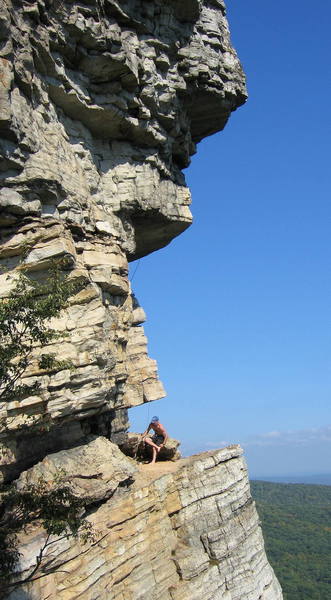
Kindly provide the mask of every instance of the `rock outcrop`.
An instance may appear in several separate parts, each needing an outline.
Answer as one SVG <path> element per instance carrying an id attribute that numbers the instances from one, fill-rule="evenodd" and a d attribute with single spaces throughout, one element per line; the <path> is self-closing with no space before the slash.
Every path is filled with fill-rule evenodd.
<path id="1" fill-rule="evenodd" d="M 70 308 L 52 324 L 62 336 L 47 350 L 71 360 L 75 369 L 41 373 L 34 361 L 25 374 L 25 383 L 41 382 L 40 394 L 2 406 L 1 418 L 8 417 L 3 444 L 3 478 L 10 479 L 48 453 L 78 442 L 85 434 L 100 433 L 119 443 L 128 426 L 127 408 L 164 397 L 165 393 L 157 374 L 156 363 L 148 357 L 143 329 L 144 313 L 132 294 L 128 277 L 128 262 L 163 247 L 191 224 L 190 194 L 181 171 L 201 138 L 223 128 L 231 112 L 246 100 L 243 72 L 231 45 L 223 1 L 176 0 L 86 0 L 79 2 L 64 0 L 5 0 L 0 8 L 1 74 L 0 136 L 1 166 L 0 222 L 1 226 L 0 264 L 14 274 L 19 269 L 37 279 L 44 276 L 52 262 L 64 259 L 70 278 L 80 281 L 84 289 L 72 299 Z M 49 431 L 40 440 L 41 427 L 36 429 L 37 415 L 47 420 Z M 10 281 L 3 274 L 0 287 L 3 297 L 10 292 Z M 37 431 L 39 442 L 32 448 L 30 441 Z"/>
<path id="2" fill-rule="evenodd" d="M 281 590 L 264 553 L 262 535 L 254 504 L 251 498 L 245 464 L 238 445 L 173 462 L 141 467 L 131 488 L 118 487 L 110 499 L 89 514 L 88 519 L 92 525 L 95 537 L 94 542 L 83 545 L 62 539 L 50 545 L 44 559 L 41 578 L 25 587 L 25 596 L 9 595 L 9 600 L 29 597 L 54 600 L 70 600 L 75 598 L 109 600 L 236 600 L 282 600 Z M 25 575 L 34 564 L 36 550 L 42 541 L 40 530 L 31 528 L 22 540 L 22 553 L 21 566 Z M 72 456 L 70 451 L 65 463 L 69 468 L 68 472 L 86 485 L 84 492 L 88 495 L 93 489 L 92 479 L 79 479 L 78 467 L 70 468 Z M 118 471 L 123 479 L 131 469 L 131 460 L 124 456 L 119 462 Z M 48 466 L 44 464 L 33 468 L 26 477 L 33 482 L 42 472 L 46 475 Z M 97 457 L 99 449 L 93 443 L 84 449 L 85 456 Z M 60 452 L 49 465 L 51 475 L 57 462 L 62 464 L 64 456 Z M 98 474 L 106 465 L 96 461 L 94 473 Z M 108 443 L 110 456 L 112 444 L 104 440 L 102 448 Z M 107 478 L 106 473 L 100 481 L 105 485 Z M 93 475 L 93 469 L 88 470 L 89 475 Z M 106 458 L 102 452 L 101 462 Z"/>
<path id="3" fill-rule="evenodd" d="M 140 460 L 151 460 L 152 454 L 151 446 L 144 443 L 141 434 L 133 433 L 128 433 L 124 442 L 120 446 L 120 448 L 125 455 Z M 168 438 L 165 445 L 161 449 L 158 454 L 158 461 L 167 460 L 175 461 L 180 459 L 181 455 L 179 450 L 180 442 L 173 438 Z"/>
<path id="4" fill-rule="evenodd" d="M 138 470 L 136 463 L 121 452 L 118 447 L 105 438 L 100 436 L 92 440 L 86 439 L 84 445 L 48 455 L 45 459 L 33 467 L 22 473 L 16 483 L 16 488 L 23 491 L 27 485 L 37 485 L 40 479 L 52 488 L 59 474 L 63 473 L 62 479 L 70 487 L 70 491 L 76 498 L 83 498 L 86 506 L 100 501 L 104 502 L 113 495 L 118 486 L 131 482 Z"/>
<path id="5" fill-rule="evenodd" d="M 156 362 L 149 357 L 143 327 L 144 313 L 132 291 L 128 275 L 128 263 L 164 246 L 191 224 L 190 195 L 182 172 L 201 139 L 223 128 L 232 112 L 246 101 L 245 78 L 230 39 L 223 0 L 3 0 L 0 9 L 0 180 L 0 266 L 7 270 L 0 278 L 0 295 L 7 298 L 20 271 L 37 280 L 43 280 L 54 262 L 66 270 L 69 279 L 80 282 L 80 291 L 70 299 L 70 306 L 51 324 L 60 335 L 47 348 L 36 348 L 22 382 L 40 385 L 38 393 L 0 406 L 0 453 L 1 479 L 7 482 L 19 477 L 17 486 L 53 471 L 63 463 L 71 474 L 73 492 L 84 495 L 88 517 L 97 533 L 95 542 L 82 547 L 71 540 L 54 541 L 42 578 L 12 593 L 9 598 L 106 600 L 166 599 L 279 600 L 282 594 L 265 557 L 258 521 L 250 496 L 246 472 L 237 447 L 174 463 L 164 463 L 155 474 L 139 473 L 131 459 L 121 454 L 117 446 L 125 444 L 128 425 L 127 409 L 164 397 L 165 392 L 158 378 Z M 21 573 L 26 574 L 34 560 L 43 532 L 31 526 L 22 542 Z M 37 359 L 41 352 L 50 352 L 71 362 L 73 368 L 40 370 Z"/>

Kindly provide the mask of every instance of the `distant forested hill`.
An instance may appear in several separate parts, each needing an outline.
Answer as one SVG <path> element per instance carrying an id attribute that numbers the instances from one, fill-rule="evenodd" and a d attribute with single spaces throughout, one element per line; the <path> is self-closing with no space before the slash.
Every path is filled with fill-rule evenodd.
<path id="1" fill-rule="evenodd" d="M 257 508 L 261 520 L 268 558 L 273 567 L 282 587 L 284 595 L 284 600 L 331 600 L 331 486 L 295 484 L 285 484 L 257 481 L 251 481 L 252 496 L 256 500 Z"/>

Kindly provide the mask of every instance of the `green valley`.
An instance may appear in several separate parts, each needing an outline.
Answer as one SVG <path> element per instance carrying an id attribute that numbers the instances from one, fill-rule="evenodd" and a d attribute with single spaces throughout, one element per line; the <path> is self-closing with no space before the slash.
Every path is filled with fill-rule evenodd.
<path id="1" fill-rule="evenodd" d="M 329 600 L 331 596 L 331 486 L 321 485 L 289 484 L 274 483 L 261 481 L 251 481 L 252 495 L 256 502 L 258 512 L 261 520 L 268 558 L 273 567 L 282 587 L 285 600 Z"/>

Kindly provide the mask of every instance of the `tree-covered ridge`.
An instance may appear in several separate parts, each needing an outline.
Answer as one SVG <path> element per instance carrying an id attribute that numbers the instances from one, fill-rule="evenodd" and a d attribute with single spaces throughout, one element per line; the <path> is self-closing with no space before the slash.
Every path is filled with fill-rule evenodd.
<path id="1" fill-rule="evenodd" d="M 251 481 L 252 494 L 257 503 L 257 509 L 261 519 L 268 557 L 274 569 L 282 587 L 285 600 L 329 600 L 331 596 L 331 486 L 296 484 L 283 484 L 259 481 Z"/>

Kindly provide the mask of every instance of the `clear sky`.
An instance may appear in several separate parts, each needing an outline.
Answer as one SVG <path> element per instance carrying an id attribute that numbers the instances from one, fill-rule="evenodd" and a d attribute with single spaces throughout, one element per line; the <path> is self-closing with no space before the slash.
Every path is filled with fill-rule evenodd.
<path id="1" fill-rule="evenodd" d="M 167 247 L 131 265 L 132 286 L 148 317 L 145 330 L 149 340 L 149 354 L 158 361 L 159 373 L 167 391 L 167 399 L 130 410 L 131 431 L 143 431 L 150 416 L 157 414 L 172 436 L 181 440 L 183 453 L 188 454 L 239 442 L 244 446 L 251 476 L 331 472 L 330 359 L 330 193 L 331 3 L 324 0 L 280 0 L 276 3 L 263 0 L 228 0 L 227 5 L 233 43 L 246 71 L 249 101 L 234 113 L 224 131 L 203 141 L 185 174 L 192 193 L 194 224 Z"/>

